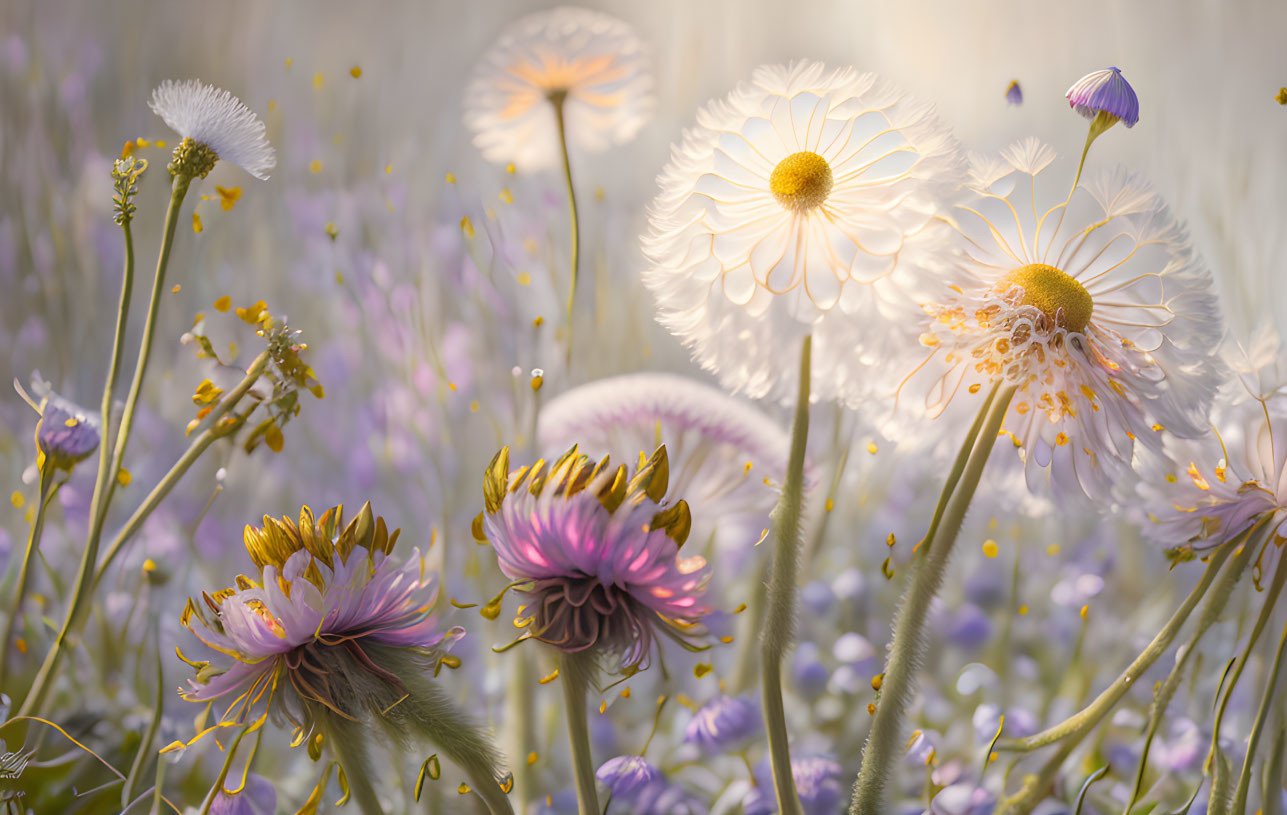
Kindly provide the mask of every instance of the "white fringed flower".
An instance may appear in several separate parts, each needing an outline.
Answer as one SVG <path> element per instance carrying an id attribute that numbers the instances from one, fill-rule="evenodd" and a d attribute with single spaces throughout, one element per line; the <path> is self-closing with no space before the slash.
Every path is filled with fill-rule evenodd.
<path id="1" fill-rule="evenodd" d="M 915 346 L 917 305 L 936 278 L 929 269 L 947 231 L 935 218 L 945 197 L 953 193 L 963 179 L 957 143 L 937 120 L 930 106 L 915 102 L 877 76 L 800 61 L 789 66 L 763 66 L 724 100 L 713 102 L 698 113 L 697 127 L 685 133 L 659 178 L 660 192 L 653 202 L 643 248 L 651 264 L 643 278 L 659 304 L 659 318 L 725 386 L 752 396 L 787 400 L 794 396 L 799 340 L 812 331 L 814 399 L 838 398 L 854 406 L 868 393 L 869 371 Z"/>
<path id="2" fill-rule="evenodd" d="M 696 540 L 701 543 L 714 533 L 720 543 L 746 551 L 760 536 L 777 501 L 787 467 L 790 440 L 786 432 L 767 417 L 716 388 L 674 375 L 642 372 L 601 380 L 564 392 L 542 408 L 537 436 L 542 451 L 553 453 L 577 444 L 589 455 L 630 461 L 645 457 L 660 441 L 666 443 L 670 464 L 670 483 L 676 494 L 684 495 L 693 512 Z"/>
<path id="3" fill-rule="evenodd" d="M 1201 436 L 1222 369 L 1215 352 L 1223 329 L 1209 277 L 1188 246 L 1184 232 L 1144 181 L 1123 172 L 1109 173 L 1077 188 L 1066 206 L 1058 186 L 1047 189 L 1038 177 L 1056 159 L 1053 149 L 1031 138 L 1004 150 L 998 158 L 973 157 L 972 199 L 956 208 L 951 220 L 965 242 L 963 268 L 970 278 L 926 306 L 929 322 L 922 339 L 930 354 L 902 386 L 899 406 L 933 417 L 942 412 L 959 392 L 980 393 L 999 380 L 1018 386 L 1003 426 L 1025 463 L 1028 485 L 1039 495 L 1046 472 L 1054 483 L 1054 497 L 1108 498 L 1114 486 L 1133 480 L 1132 459 L 1136 442 L 1159 451 L 1162 429 L 1183 437 Z"/>
<path id="4" fill-rule="evenodd" d="M 274 151 L 265 135 L 265 125 L 249 108 L 229 92 L 194 79 L 183 81 L 165 80 L 153 92 L 149 107 L 185 141 L 189 140 L 213 152 L 215 160 L 224 160 L 236 165 L 260 180 L 266 180 L 276 163 Z M 181 143 L 174 154 L 176 162 L 180 160 Z M 210 161 L 205 173 L 214 165 Z"/>
<path id="5" fill-rule="evenodd" d="M 526 16 L 507 28 L 476 69 L 465 95 L 465 124 L 474 132 L 474 142 L 487 160 L 498 163 L 512 162 L 521 169 L 532 170 L 553 166 L 559 159 L 560 151 L 554 104 L 562 104 L 568 140 L 572 148 L 594 153 L 628 141 L 636 135 L 653 110 L 652 81 L 645 45 L 627 24 L 608 15 L 580 8 L 563 7 Z"/>
<path id="6" fill-rule="evenodd" d="M 1280 342 L 1272 330 L 1262 331 L 1247 351 L 1233 350 L 1230 362 L 1239 375 L 1227 388 L 1213 412 L 1211 433 L 1199 440 L 1166 439 L 1164 458 L 1150 456 L 1149 471 L 1138 485 L 1140 526 L 1146 536 L 1167 547 L 1170 556 L 1186 560 L 1198 551 L 1224 544 L 1258 522 L 1271 518 L 1269 531 L 1281 538 L 1283 521 L 1287 521 L 1287 381 L 1279 371 L 1282 361 Z"/>

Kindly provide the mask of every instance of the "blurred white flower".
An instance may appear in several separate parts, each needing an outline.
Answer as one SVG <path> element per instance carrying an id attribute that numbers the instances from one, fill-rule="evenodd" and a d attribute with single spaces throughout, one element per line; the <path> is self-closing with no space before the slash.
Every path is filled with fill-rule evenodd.
<path id="1" fill-rule="evenodd" d="M 787 433 L 769 418 L 716 388 L 671 374 L 639 373 L 600 380 L 565 392 L 542 407 L 538 435 L 541 450 L 547 454 L 563 450 L 577 443 L 587 454 L 631 461 L 643 458 L 664 441 L 670 461 L 670 482 L 676 495 L 684 495 L 692 511 L 696 541 L 701 542 L 714 533 L 725 548 L 747 551 L 769 524 L 768 517 L 776 503 L 787 466 L 789 439 Z"/>
<path id="2" fill-rule="evenodd" d="M 1212 417 L 1213 432 L 1198 440 L 1167 439 L 1162 454 L 1146 456 L 1145 474 L 1138 487 L 1139 502 L 1137 520 L 1146 536 L 1168 547 L 1171 553 L 1184 559 L 1195 555 L 1194 549 L 1206 549 L 1228 541 L 1258 521 L 1271 518 L 1270 531 L 1282 535 L 1281 525 L 1287 518 L 1287 382 L 1277 373 L 1283 366 L 1276 332 L 1263 328 L 1248 349 L 1233 346 L 1227 355 L 1239 374 L 1222 393 Z"/>
<path id="3" fill-rule="evenodd" d="M 229 92 L 194 79 L 183 81 L 165 80 L 153 92 L 149 107 L 185 141 L 189 140 L 213 152 L 215 160 L 224 160 L 236 165 L 260 180 L 266 180 L 276 163 L 274 151 L 266 137 L 264 123 L 245 105 Z M 184 144 L 180 144 L 175 150 L 175 162 L 179 161 Z M 207 173 L 213 165 L 211 161 L 204 169 Z"/>
<path id="4" fill-rule="evenodd" d="M 1163 429 L 1184 437 L 1200 436 L 1223 369 L 1215 353 L 1223 327 L 1208 275 L 1187 244 L 1184 232 L 1155 194 L 1139 179 L 1118 170 L 1078 187 L 1065 205 L 1064 194 L 1039 187 L 1038 176 L 1056 159 L 1054 150 L 1033 138 L 1004 149 L 998 158 L 973 157 L 971 200 L 955 208 L 951 221 L 965 241 L 963 267 L 970 280 L 944 289 L 944 296 L 924 306 L 929 317 L 921 342 L 931 350 L 901 386 L 899 408 L 917 415 L 938 416 L 960 392 L 975 394 L 1000 380 L 1018 386 L 1003 427 L 1023 460 L 1029 488 L 1040 495 L 1048 472 L 1055 498 L 1108 499 L 1116 486 L 1133 482 L 1132 458 L 1138 440 L 1145 449 L 1160 450 Z"/>
<path id="5" fill-rule="evenodd" d="M 652 78 L 645 46 L 628 25 L 604 13 L 571 7 L 562 7 L 526 16 L 505 30 L 477 67 L 465 95 L 465 123 L 474 134 L 474 143 L 488 161 L 513 164 L 530 171 L 555 165 L 561 152 L 554 105 L 561 103 L 570 147 L 594 153 L 633 139 L 653 110 Z"/>
<path id="6" fill-rule="evenodd" d="M 756 397 L 793 398 L 800 338 L 813 332 L 813 398 L 840 399 L 853 406 L 868 394 L 869 368 L 915 347 L 916 304 L 934 280 L 928 261 L 945 247 L 943 225 L 935 219 L 941 203 L 962 181 L 957 143 L 926 105 L 912 100 L 878 76 L 806 62 L 760 68 L 726 98 L 698 111 L 697 127 L 685 133 L 659 178 L 660 192 L 652 204 L 643 249 L 651 264 L 643 279 L 658 301 L 660 321 L 686 344 L 703 367 L 717 373 L 725 386 Z"/>

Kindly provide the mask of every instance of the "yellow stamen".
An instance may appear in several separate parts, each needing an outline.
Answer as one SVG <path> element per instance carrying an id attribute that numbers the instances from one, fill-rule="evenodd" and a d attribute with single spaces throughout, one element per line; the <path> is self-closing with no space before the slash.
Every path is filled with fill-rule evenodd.
<path id="1" fill-rule="evenodd" d="M 1093 311 L 1093 299 L 1082 284 L 1065 272 L 1045 264 L 1035 263 L 1023 266 L 1010 272 L 998 283 L 998 290 L 1005 291 L 1014 288 L 1022 289 L 1021 303 L 1039 309 L 1052 323 L 1070 332 L 1083 333 L 1088 325 Z"/>
<path id="2" fill-rule="evenodd" d="M 814 208 L 823 203 L 832 190 L 834 182 L 831 167 L 823 157 L 810 151 L 802 151 L 790 155 L 780 161 L 772 172 L 769 181 L 770 190 L 778 202 L 787 209 L 806 211 Z"/>

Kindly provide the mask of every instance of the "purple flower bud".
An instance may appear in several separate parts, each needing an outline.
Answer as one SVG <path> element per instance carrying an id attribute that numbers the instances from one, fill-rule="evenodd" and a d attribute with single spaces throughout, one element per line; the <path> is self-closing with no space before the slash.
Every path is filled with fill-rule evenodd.
<path id="1" fill-rule="evenodd" d="M 663 777 L 659 769 L 640 756 L 631 755 L 612 758 L 602 764 L 596 772 L 596 778 L 610 790 L 614 798 L 629 801 L 649 787 L 663 782 Z"/>
<path id="2" fill-rule="evenodd" d="M 686 727 L 684 738 L 685 742 L 698 745 L 707 753 L 730 753 L 738 751 L 761 732 L 762 726 L 758 706 L 745 698 L 720 695 L 715 697 L 696 712 Z"/>
<path id="3" fill-rule="evenodd" d="M 1139 103 L 1135 92 L 1116 66 L 1108 69 L 1090 73 L 1075 82 L 1066 93 L 1070 106 L 1086 119 L 1095 120 L 1102 112 L 1112 118 L 1110 123 L 1121 119 L 1129 129 L 1139 120 Z"/>
<path id="4" fill-rule="evenodd" d="M 44 400 L 36 433 L 36 438 L 39 448 L 53 467 L 69 471 L 78 462 L 86 458 L 96 450 L 100 442 L 101 424 L 98 416 L 85 410 L 50 391 Z"/>
<path id="5" fill-rule="evenodd" d="M 1005 98 L 1009 104 L 1017 106 L 1023 104 L 1023 92 L 1017 79 L 1011 82 L 1007 88 L 1005 94 Z"/>

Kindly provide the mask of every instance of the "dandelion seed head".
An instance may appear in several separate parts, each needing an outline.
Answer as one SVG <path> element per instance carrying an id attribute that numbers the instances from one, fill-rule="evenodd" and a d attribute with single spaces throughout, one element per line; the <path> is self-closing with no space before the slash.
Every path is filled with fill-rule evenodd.
<path id="1" fill-rule="evenodd" d="M 266 180 L 275 163 L 275 154 L 265 135 L 265 125 L 251 110 L 229 92 L 194 79 L 183 81 L 165 80 L 153 92 L 149 107 L 183 138 L 175 149 L 171 172 L 181 171 L 192 177 L 204 177 L 220 158 L 236 165 L 260 180 Z"/>

